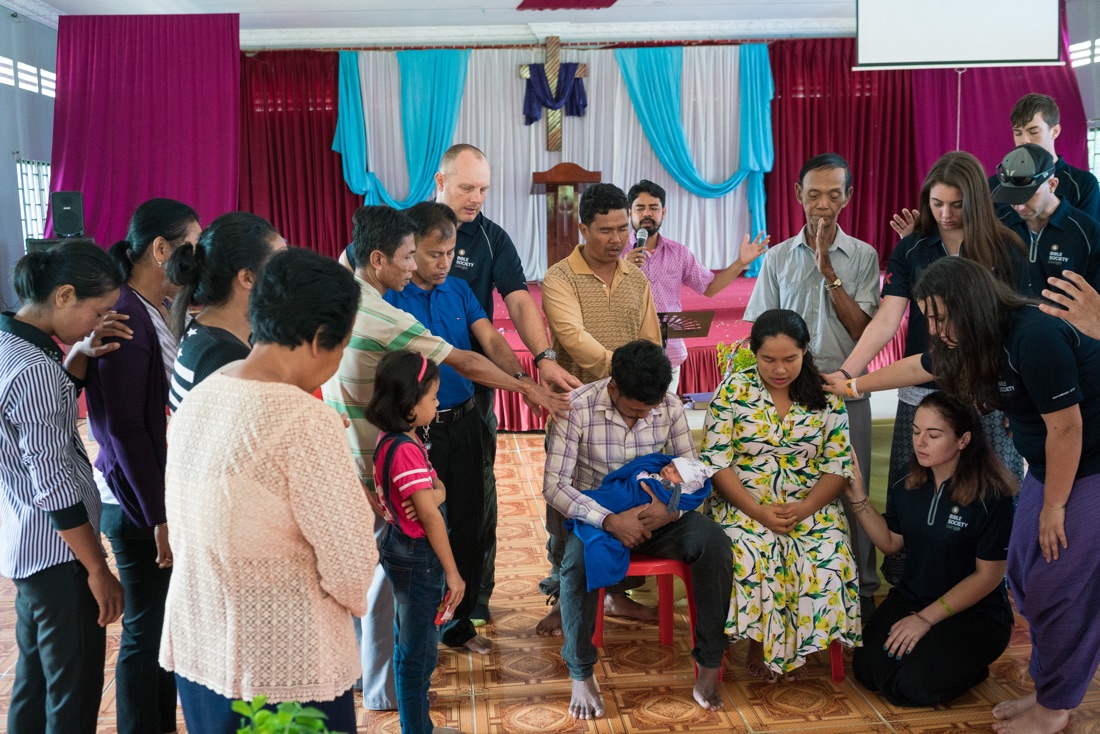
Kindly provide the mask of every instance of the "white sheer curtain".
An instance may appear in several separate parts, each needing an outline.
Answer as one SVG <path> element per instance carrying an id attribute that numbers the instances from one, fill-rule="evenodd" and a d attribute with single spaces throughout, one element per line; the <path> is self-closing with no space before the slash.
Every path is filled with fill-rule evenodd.
<path id="1" fill-rule="evenodd" d="M 455 141 L 473 144 L 485 152 L 492 170 L 492 186 L 483 211 L 512 235 L 529 279 L 540 280 L 547 267 L 545 244 L 546 198 L 531 195 L 531 175 L 565 161 L 602 172 L 602 178 L 625 189 L 645 177 L 666 188 L 668 213 L 661 232 L 691 248 L 708 268 L 723 268 L 735 259 L 742 236 L 748 232 L 749 222 L 744 185 L 721 199 L 703 199 L 688 193 L 673 181 L 658 161 L 637 120 L 612 50 L 563 50 L 562 60 L 588 64 L 586 87 L 589 104 L 585 118 L 563 118 L 563 152 L 546 152 L 545 120 L 530 126 L 523 125 L 522 104 L 526 84 L 517 73 L 521 64 L 541 61 L 541 49 L 472 50 Z M 682 109 L 689 144 L 700 172 L 709 180 L 722 181 L 737 169 L 739 146 L 738 46 L 710 46 L 684 49 Z M 408 194 L 408 176 L 401 133 L 398 67 L 394 52 L 360 52 L 360 67 L 370 166 L 396 198 Z"/>

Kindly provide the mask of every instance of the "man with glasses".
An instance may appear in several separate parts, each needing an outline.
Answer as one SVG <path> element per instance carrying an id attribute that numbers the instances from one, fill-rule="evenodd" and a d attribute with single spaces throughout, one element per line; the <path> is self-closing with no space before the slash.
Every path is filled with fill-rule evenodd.
<path id="1" fill-rule="evenodd" d="M 993 194 L 994 203 L 1005 205 L 998 211 L 1001 221 L 1019 235 L 1028 247 L 1028 263 L 1032 296 L 1041 297 L 1049 277 L 1062 277 L 1066 270 L 1081 274 L 1092 287 L 1100 287 L 1100 223 L 1057 195 L 1061 188 L 1055 159 L 1047 149 L 1032 143 L 1026 143 L 1010 151 L 997 168 L 998 185 Z"/>
<path id="2" fill-rule="evenodd" d="M 717 679 L 727 639 L 724 631 L 732 586 L 732 548 L 720 525 L 699 512 L 671 512 L 659 501 L 613 514 L 581 491 L 599 488 L 605 475 L 634 459 L 655 452 L 695 459 L 696 451 L 681 401 L 666 390 L 671 374 L 671 366 L 659 345 L 640 339 L 617 348 L 611 356 L 610 375 L 570 392 L 571 411 L 549 427 L 543 493 L 548 505 L 564 517 L 602 528 L 629 548 L 646 555 L 683 561 L 691 565 L 693 578 L 702 580 L 693 590 L 697 613 L 693 656 L 699 668 L 693 695 L 701 707 L 713 711 L 721 707 Z M 588 591 L 583 544 L 575 533 L 566 533 L 560 578 L 560 607 L 563 635 L 562 656 L 573 682 L 570 714 L 579 720 L 603 717 L 605 708 L 592 672 L 598 656 L 592 641 L 595 626 L 597 591 Z"/>

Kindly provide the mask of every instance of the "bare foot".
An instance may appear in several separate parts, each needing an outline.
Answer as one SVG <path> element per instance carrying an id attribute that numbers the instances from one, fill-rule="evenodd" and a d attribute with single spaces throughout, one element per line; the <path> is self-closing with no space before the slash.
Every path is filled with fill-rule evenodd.
<path id="1" fill-rule="evenodd" d="M 464 643 L 464 647 L 473 652 L 483 656 L 488 655 L 493 651 L 493 643 L 488 639 L 480 635 L 476 635 Z"/>
<path id="2" fill-rule="evenodd" d="M 592 675 L 588 679 L 572 681 L 572 694 L 569 709 L 570 715 L 576 719 L 594 719 L 604 716 L 605 708 L 597 683 Z"/>
<path id="3" fill-rule="evenodd" d="M 762 643 L 754 640 L 748 640 L 749 646 L 746 661 L 746 667 L 750 673 L 761 680 L 768 682 L 775 682 L 777 679 L 777 674 L 767 666 L 765 662 Z"/>
<path id="4" fill-rule="evenodd" d="M 999 720 L 1005 720 L 1013 717 L 1019 714 L 1035 705 L 1037 701 L 1036 693 L 1034 692 L 1026 696 L 1002 702 L 996 705 L 992 711 L 994 717 Z"/>
<path id="5" fill-rule="evenodd" d="M 807 677 L 807 672 L 804 668 L 800 667 L 783 674 L 782 679 L 783 682 L 795 682 L 803 679 Z"/>
<path id="6" fill-rule="evenodd" d="M 998 721 L 993 724 L 993 730 L 999 734 L 1056 734 L 1062 731 L 1067 726 L 1069 719 L 1069 710 L 1051 710 L 1037 703 L 1025 709 L 1008 719 Z"/>
<path id="7" fill-rule="evenodd" d="M 698 675 L 693 691 L 693 696 L 698 704 L 706 710 L 715 711 L 723 707 L 719 692 L 719 676 L 721 668 L 706 668 L 700 665 L 698 669 Z"/>
<path id="8" fill-rule="evenodd" d="M 646 606 L 632 599 L 624 592 L 605 594 L 604 603 L 604 612 L 606 616 L 622 617 L 648 622 L 657 621 L 659 611 L 655 608 Z"/>
<path id="9" fill-rule="evenodd" d="M 555 602 L 550 610 L 547 614 L 536 626 L 536 634 L 539 636 L 558 636 L 562 635 L 562 621 L 561 614 L 558 602 Z"/>

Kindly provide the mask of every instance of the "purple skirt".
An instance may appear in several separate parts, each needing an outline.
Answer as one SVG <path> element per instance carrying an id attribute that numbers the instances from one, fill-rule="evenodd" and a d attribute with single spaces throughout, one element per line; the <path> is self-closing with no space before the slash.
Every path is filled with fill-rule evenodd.
<path id="1" fill-rule="evenodd" d="M 1059 559 L 1047 564 L 1038 544 L 1039 516 L 1043 501 L 1043 484 L 1028 472 L 1021 488 L 1009 547 L 1007 573 L 1018 610 L 1029 621 L 1032 644 L 1032 657 L 1029 671 L 1036 687 L 1038 703 L 1050 709 L 1073 709 L 1079 705 L 1100 663 L 1100 474 L 1078 479 L 1074 484 L 1066 508 L 1065 531 L 1068 547 L 1059 551 Z"/>

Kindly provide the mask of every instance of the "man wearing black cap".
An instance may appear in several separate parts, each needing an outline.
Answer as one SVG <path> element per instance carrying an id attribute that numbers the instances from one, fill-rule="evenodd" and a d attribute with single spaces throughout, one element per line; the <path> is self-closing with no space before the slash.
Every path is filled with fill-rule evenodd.
<path id="1" fill-rule="evenodd" d="M 993 202 L 1009 206 L 998 209 L 1001 221 L 1018 234 L 1028 246 L 1028 259 L 1032 294 L 1040 298 L 1050 276 L 1059 277 L 1067 270 L 1079 273 L 1094 287 L 1100 287 L 1100 223 L 1057 195 L 1061 181 L 1056 175 L 1056 162 L 1049 151 L 1037 144 L 1026 143 L 1010 151 L 997 168 L 998 185 L 993 192 Z"/>

